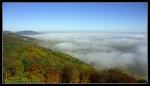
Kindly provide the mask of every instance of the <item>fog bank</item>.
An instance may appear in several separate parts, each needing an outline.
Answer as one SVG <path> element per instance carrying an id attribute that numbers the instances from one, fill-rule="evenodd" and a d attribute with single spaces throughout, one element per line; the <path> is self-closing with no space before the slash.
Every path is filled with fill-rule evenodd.
<path id="1" fill-rule="evenodd" d="M 69 54 L 89 64 L 92 62 L 95 63 L 97 69 L 105 68 L 109 68 L 116 67 L 123 69 L 126 69 L 137 74 L 148 76 L 148 66 L 147 57 L 148 59 L 147 50 L 147 33 L 114 33 L 94 32 L 89 33 L 91 32 L 84 33 L 80 32 L 76 33 L 66 32 L 67 33 L 52 33 L 36 35 L 29 35 L 27 36 L 32 37 L 43 41 L 39 44 L 47 48 L 64 52 Z"/>

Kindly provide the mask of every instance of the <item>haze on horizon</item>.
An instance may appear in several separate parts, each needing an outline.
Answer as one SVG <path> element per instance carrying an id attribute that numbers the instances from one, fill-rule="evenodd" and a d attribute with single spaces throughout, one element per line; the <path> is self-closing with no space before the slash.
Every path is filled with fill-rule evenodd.
<path id="1" fill-rule="evenodd" d="M 66 2 L 66 3 L 23 3 L 19 2 L 14 3 L 10 2 L 3 2 L 3 30 L 16 31 L 30 30 L 35 31 L 86 31 L 111 31 L 116 32 L 114 31 L 123 32 L 147 32 L 147 25 L 148 11 L 148 7 L 147 3 L 143 2 L 138 2 L 114 3 L 108 2 L 110 3 L 93 3 L 95 2 L 89 3 L 70 3 Z"/>

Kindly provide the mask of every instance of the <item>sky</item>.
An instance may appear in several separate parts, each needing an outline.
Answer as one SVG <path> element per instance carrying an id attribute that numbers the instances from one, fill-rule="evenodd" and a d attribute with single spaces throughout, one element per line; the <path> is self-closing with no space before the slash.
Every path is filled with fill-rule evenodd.
<path id="1" fill-rule="evenodd" d="M 128 2 L 124 3 L 110 2 L 109 3 L 105 2 L 84 2 L 80 3 L 58 2 L 60 3 L 52 2 L 45 3 L 39 2 L 32 2 L 28 3 L 16 2 L 3 2 L 2 8 L 3 14 L 2 13 L 3 19 L 3 30 L 16 31 L 28 30 L 39 31 L 114 31 L 141 32 L 147 32 L 148 16 L 148 6 L 146 2 Z"/>

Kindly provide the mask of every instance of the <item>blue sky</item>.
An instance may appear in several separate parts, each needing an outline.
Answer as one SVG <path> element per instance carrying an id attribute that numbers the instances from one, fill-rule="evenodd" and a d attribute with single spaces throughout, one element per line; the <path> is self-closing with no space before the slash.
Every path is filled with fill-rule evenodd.
<path id="1" fill-rule="evenodd" d="M 25 30 L 44 31 L 117 31 L 138 32 L 146 32 L 147 30 L 148 8 L 147 3 L 143 2 L 138 2 L 132 3 L 134 2 L 126 3 L 119 3 L 111 2 L 113 3 L 102 2 L 92 3 L 88 2 L 80 3 L 64 3 L 66 2 L 58 3 L 32 3 L 34 2 L 26 3 L 22 3 L 4 2 L 3 5 L 3 28 L 4 30 L 17 31 Z"/>

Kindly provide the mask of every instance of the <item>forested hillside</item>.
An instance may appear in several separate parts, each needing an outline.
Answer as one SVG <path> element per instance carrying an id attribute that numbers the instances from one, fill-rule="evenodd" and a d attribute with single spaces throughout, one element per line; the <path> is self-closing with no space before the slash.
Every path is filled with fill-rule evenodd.
<path id="1" fill-rule="evenodd" d="M 8 32 L 4 33 L 3 34 L 3 82 L 6 83 L 107 83 L 111 82 L 112 83 L 121 82 L 125 83 L 130 82 L 132 83 L 137 82 L 146 82 L 144 81 L 138 81 L 132 76 L 127 75 L 129 74 L 124 73 L 118 69 L 113 69 L 101 71 L 98 71 L 89 65 L 84 63 L 77 59 L 69 55 L 65 54 L 64 53 L 50 50 L 37 45 L 37 40 L 30 38 L 21 36 L 14 33 Z"/>

